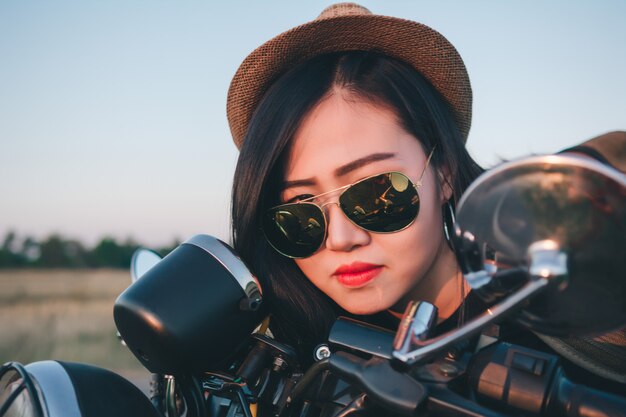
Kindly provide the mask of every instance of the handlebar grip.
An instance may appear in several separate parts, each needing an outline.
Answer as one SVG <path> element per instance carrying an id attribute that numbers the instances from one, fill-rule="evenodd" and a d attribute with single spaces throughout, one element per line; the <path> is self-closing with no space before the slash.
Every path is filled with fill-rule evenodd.
<path id="1" fill-rule="evenodd" d="M 506 407 L 535 415 L 574 417 L 590 417 L 619 416 L 626 417 L 626 398 L 572 382 L 565 375 L 557 356 L 506 343 L 498 343 L 485 348 L 476 354 L 468 369 L 469 380 L 479 401 L 484 401 L 492 405 Z"/>
<path id="2" fill-rule="evenodd" d="M 557 386 L 554 406 L 555 414 L 571 417 L 626 417 L 626 398 L 622 397 L 574 383 L 565 378 L 561 378 Z"/>

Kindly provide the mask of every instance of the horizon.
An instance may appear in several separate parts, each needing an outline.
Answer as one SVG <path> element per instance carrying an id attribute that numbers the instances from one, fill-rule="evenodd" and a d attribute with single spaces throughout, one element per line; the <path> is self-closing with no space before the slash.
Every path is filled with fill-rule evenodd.
<path id="1" fill-rule="evenodd" d="M 237 155 L 226 120 L 226 94 L 230 79 L 243 59 L 257 46 L 284 31 L 315 18 L 331 1 L 295 3 L 284 0 L 259 3 L 239 0 L 227 3 L 146 1 L 85 2 L 65 0 L 49 3 L 10 0 L 0 3 L 0 114 L 0 236 L 9 231 L 41 239 L 56 233 L 85 242 L 96 242 L 107 235 L 120 240 L 129 236 L 154 248 L 204 232 L 229 242 L 230 191 Z M 400 0 L 358 2 L 375 13 L 419 21 L 444 34 L 459 51 L 468 69 L 474 96 L 472 125 L 468 141 L 469 152 L 482 166 L 491 167 L 501 159 L 515 159 L 526 155 L 556 152 L 608 131 L 626 129 L 626 24 L 626 1 L 610 0 L 599 3 L 559 0 L 548 4 L 517 1 L 500 3 L 483 0 L 474 2 L 436 1 L 410 2 Z"/>

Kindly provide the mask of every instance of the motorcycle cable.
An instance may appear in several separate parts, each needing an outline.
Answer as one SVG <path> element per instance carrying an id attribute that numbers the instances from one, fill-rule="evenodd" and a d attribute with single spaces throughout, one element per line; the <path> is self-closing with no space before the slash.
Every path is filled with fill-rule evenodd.
<path id="1" fill-rule="evenodd" d="M 234 378 L 229 375 L 216 372 L 207 372 L 204 374 L 210 378 L 203 381 L 202 388 L 210 392 L 215 395 L 225 393 L 234 393 L 245 417 L 253 417 L 251 409 L 251 405 L 256 403 L 257 398 L 252 392 L 245 381 L 242 381 L 240 377 Z"/>
<path id="2" fill-rule="evenodd" d="M 200 384 L 196 377 L 190 376 L 185 376 L 177 378 L 172 376 L 168 378 L 165 393 L 165 408 L 168 417 L 179 417 L 183 416 L 192 417 L 199 417 L 206 416 L 207 412 L 203 394 L 200 389 Z M 181 413 L 178 406 L 180 400 L 183 407 Z"/>

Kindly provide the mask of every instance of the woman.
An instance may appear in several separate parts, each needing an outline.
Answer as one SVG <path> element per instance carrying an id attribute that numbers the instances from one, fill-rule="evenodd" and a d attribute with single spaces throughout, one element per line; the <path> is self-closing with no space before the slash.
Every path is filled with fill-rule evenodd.
<path id="1" fill-rule="evenodd" d="M 464 146 L 471 119 L 471 90 L 465 67 L 454 47 L 441 35 L 422 24 L 376 15 L 353 3 L 330 6 L 316 20 L 277 37 L 253 52 L 242 64 L 231 85 L 228 104 L 229 119 L 236 143 L 241 149 L 234 182 L 232 213 L 235 249 L 259 278 L 273 312 L 271 327 L 276 336 L 296 346 L 305 360 L 310 360 L 312 348 L 326 339 L 329 326 L 338 314 L 366 315 L 373 322 L 395 324 L 393 315 L 403 311 L 408 299 L 419 298 L 437 305 L 441 319 L 455 322 L 463 317 L 461 306 L 468 292 L 445 234 L 455 202 L 481 170 L 468 154 Z M 416 185 L 405 191 L 414 201 L 405 208 L 413 213 L 386 213 L 382 195 L 350 189 L 342 195 L 358 199 L 353 207 L 372 203 L 377 196 L 383 206 L 371 207 L 360 216 L 380 217 L 380 225 L 367 224 L 368 219 L 348 218 L 337 204 L 344 186 L 372 176 L 385 183 L 393 171 L 397 180 Z M 292 213 L 279 205 L 302 200 L 320 205 L 322 210 L 309 205 L 313 213 Z M 289 219 L 300 214 L 309 230 L 304 238 L 289 230 Z M 387 201 L 398 205 L 397 196 Z M 369 179 L 361 187 L 372 187 Z"/>
<path id="2" fill-rule="evenodd" d="M 314 347 L 327 339 L 329 328 L 338 315 L 350 315 L 393 329 L 397 326 L 397 318 L 411 298 L 429 301 L 439 309 L 439 332 L 455 327 L 468 316 L 483 311 L 485 306 L 468 292 L 448 238 L 455 202 L 482 170 L 468 154 L 465 145 L 471 119 L 471 88 L 463 62 L 453 46 L 440 34 L 419 23 L 377 15 L 356 4 L 338 4 L 325 9 L 316 20 L 292 29 L 263 44 L 245 59 L 232 81 L 228 99 L 228 116 L 235 143 L 241 150 L 234 179 L 232 209 L 234 248 L 259 279 L 272 312 L 271 330 L 277 338 L 296 347 L 304 364 L 311 362 Z M 571 151 L 589 154 L 591 148 L 579 147 Z"/>

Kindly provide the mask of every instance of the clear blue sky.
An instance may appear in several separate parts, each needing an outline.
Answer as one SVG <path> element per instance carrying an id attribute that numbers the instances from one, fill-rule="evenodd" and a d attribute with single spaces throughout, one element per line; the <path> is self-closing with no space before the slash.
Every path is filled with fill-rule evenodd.
<path id="1" fill-rule="evenodd" d="M 154 246 L 202 232 L 227 238 L 229 193 L 237 152 L 230 138 L 225 113 L 225 99 L 229 81 L 242 59 L 262 42 L 283 31 L 317 16 L 330 1 L 176 1 L 148 0 L 68 1 L 2 0 L 0 4 L 0 235 L 10 229 L 40 237 L 56 232 L 91 243 L 103 235 L 130 236 Z M 626 130 L 626 7 L 624 0 L 495 1 L 368 1 L 360 2 L 374 12 L 416 20 L 439 30 L 456 46 L 467 64 L 474 91 L 474 116 L 468 144 L 470 151 L 481 164 L 491 167 L 500 157 L 513 158 L 534 153 L 550 153 L 610 130 Z"/>

